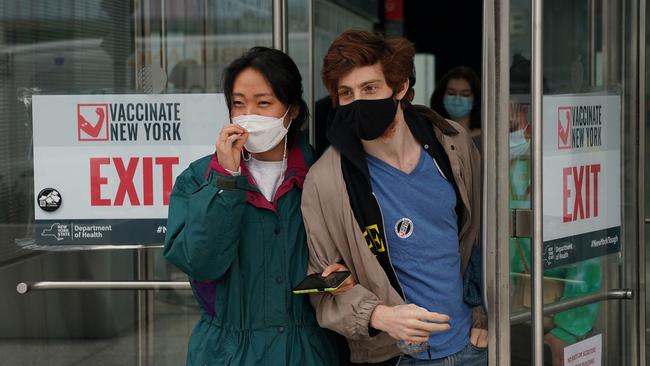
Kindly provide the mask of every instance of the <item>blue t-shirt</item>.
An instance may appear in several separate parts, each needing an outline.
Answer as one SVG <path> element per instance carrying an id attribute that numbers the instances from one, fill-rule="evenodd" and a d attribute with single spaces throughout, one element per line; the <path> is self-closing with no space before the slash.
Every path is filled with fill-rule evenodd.
<path id="1" fill-rule="evenodd" d="M 468 345 L 471 322 L 471 309 L 463 300 L 463 287 L 461 273 L 456 208 L 456 195 L 452 184 L 445 178 L 435 162 L 423 149 L 417 166 L 409 175 L 375 157 L 367 155 L 368 166 L 373 191 L 378 201 L 382 211 L 389 250 L 389 256 L 408 303 L 413 303 L 430 311 L 446 314 L 450 317 L 451 330 L 442 332 L 434 332 L 429 339 L 429 351 L 415 356 L 419 359 L 435 359 L 445 357 L 460 351 Z"/>

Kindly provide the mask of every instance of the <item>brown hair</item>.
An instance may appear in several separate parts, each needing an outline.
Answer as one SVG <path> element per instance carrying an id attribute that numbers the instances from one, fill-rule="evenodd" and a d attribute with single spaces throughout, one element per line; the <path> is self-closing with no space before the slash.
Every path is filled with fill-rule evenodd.
<path id="1" fill-rule="evenodd" d="M 323 62 L 322 80 L 329 93 L 334 105 L 338 104 L 338 80 L 354 69 L 360 67 L 373 65 L 379 62 L 388 86 L 397 94 L 405 80 L 410 80 L 408 90 L 401 102 L 403 106 L 410 104 L 414 97 L 413 82 L 415 48 L 413 44 L 404 38 L 398 37 L 386 38 L 381 34 L 360 30 L 348 30 L 338 36 L 329 48 Z"/>

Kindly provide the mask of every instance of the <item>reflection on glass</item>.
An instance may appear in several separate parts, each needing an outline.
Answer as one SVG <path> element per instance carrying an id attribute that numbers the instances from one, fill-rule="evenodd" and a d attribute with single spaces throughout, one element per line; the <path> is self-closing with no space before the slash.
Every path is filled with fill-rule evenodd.
<path id="1" fill-rule="evenodd" d="M 0 290 L 4 299 L 0 305 L 0 365 L 138 365 L 140 354 L 148 354 L 151 365 L 184 365 L 189 335 L 198 315 L 198 306 L 189 291 L 168 291 L 154 293 L 152 348 L 138 348 L 136 292 L 127 291 L 49 291 L 18 295 L 14 289 L 19 281 L 62 280 L 66 281 L 111 280 L 132 280 L 136 279 L 135 253 L 131 250 L 40 254 L 19 249 L 15 242 L 33 237 L 33 183 L 31 94 L 130 94 L 146 92 L 174 93 L 221 92 L 221 72 L 225 66 L 253 45 L 272 46 L 272 0 L 172 0 L 150 1 L 94 0 L 13 1 L 0 0 L 0 188 L 3 193 L 0 197 Z M 163 261 L 160 250 L 152 250 L 154 279 L 184 281 L 187 277 Z"/>
<path id="2" fill-rule="evenodd" d="M 515 209 L 531 209 L 530 163 L 530 99 L 529 95 L 511 94 L 510 167 L 510 208 Z M 574 298 L 597 292 L 601 289 L 601 270 L 600 257 L 585 261 L 544 271 L 543 296 L 544 305 Z M 563 348 L 591 335 L 598 316 L 599 304 L 592 304 L 561 312 L 544 318 L 544 330 L 546 342 L 549 343 L 550 353 L 547 358 L 556 358 L 563 353 Z M 511 286 L 511 311 L 531 310 L 531 240 L 527 238 L 510 238 Z M 512 327 L 513 340 L 521 341 L 517 337 L 530 338 L 530 325 Z M 528 356 L 519 356 L 515 350 L 513 356 L 513 364 L 524 361 Z"/>
<path id="3" fill-rule="evenodd" d="M 595 92 L 603 89 L 596 82 L 601 72 L 596 65 L 597 55 L 602 48 L 599 36 L 602 23 L 590 2 L 575 3 L 554 0 L 544 2 L 544 14 L 553 14 L 544 18 L 543 94 L 555 94 Z M 510 38 L 511 43 L 510 94 L 510 209 L 531 209 L 530 158 L 530 100 L 531 14 L 530 1 L 514 0 L 511 4 L 511 19 Z M 599 320 L 601 304 L 596 303 L 560 312 L 544 318 L 544 330 L 546 347 L 545 364 L 560 365 L 564 347 L 604 330 L 606 323 Z M 598 292 L 604 287 L 603 280 L 604 264 L 616 260 L 610 257 L 590 259 L 573 264 L 544 270 L 543 301 L 547 304 L 579 297 Z M 511 272 L 511 313 L 530 310 L 531 292 L 531 239 L 523 238 L 511 238 L 509 243 Z M 531 334 L 530 322 L 511 327 L 512 365 L 530 365 Z"/>

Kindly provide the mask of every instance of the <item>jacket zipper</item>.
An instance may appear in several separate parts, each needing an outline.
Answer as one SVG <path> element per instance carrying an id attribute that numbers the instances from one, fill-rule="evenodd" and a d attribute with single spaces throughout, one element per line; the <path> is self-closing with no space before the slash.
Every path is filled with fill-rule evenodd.
<path id="1" fill-rule="evenodd" d="M 404 298 L 404 301 L 407 302 L 406 295 L 400 282 L 391 260 L 390 257 L 390 252 L 388 243 L 388 239 L 385 228 L 385 222 L 382 209 L 376 196 L 373 191 L 371 192 L 374 198 L 379 209 L 382 222 L 382 226 L 387 254 L 388 260 L 401 292 Z M 395 366 L 400 364 L 403 356 L 401 353 Z"/>
<path id="2" fill-rule="evenodd" d="M 447 181 L 449 181 L 448 179 L 441 169 L 437 162 L 435 158 L 432 158 L 437 169 L 442 177 Z"/>

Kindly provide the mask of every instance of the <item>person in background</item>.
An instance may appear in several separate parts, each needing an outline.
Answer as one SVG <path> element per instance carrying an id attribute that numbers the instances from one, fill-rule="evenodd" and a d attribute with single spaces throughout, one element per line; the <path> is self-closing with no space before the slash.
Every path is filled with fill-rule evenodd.
<path id="1" fill-rule="evenodd" d="M 432 109 L 445 118 L 449 118 L 459 123 L 468 131 L 470 136 L 478 146 L 480 146 L 481 112 L 481 93 L 480 80 L 476 74 L 471 68 L 463 66 L 459 66 L 450 70 L 439 82 L 431 97 L 430 105 Z"/>
<path id="2" fill-rule="evenodd" d="M 299 131 L 308 117 L 308 109 L 302 97 L 302 80 L 296 65 L 288 56 L 280 51 L 263 47 L 254 47 L 230 64 L 224 72 L 224 91 L 231 121 L 222 128 L 216 143 L 216 152 L 194 162 L 177 178 L 171 196 L 164 252 L 165 258 L 189 276 L 194 295 L 204 311 L 190 337 L 187 365 L 305 365 L 326 366 L 338 364 L 337 348 L 333 333 L 319 327 L 308 297 L 292 294 L 291 290 L 303 279 L 307 270 L 308 251 L 305 232 L 300 210 L 302 186 L 313 157 L 312 149 Z"/>

